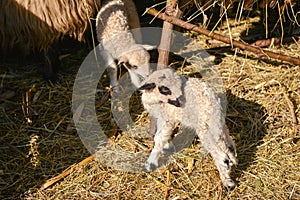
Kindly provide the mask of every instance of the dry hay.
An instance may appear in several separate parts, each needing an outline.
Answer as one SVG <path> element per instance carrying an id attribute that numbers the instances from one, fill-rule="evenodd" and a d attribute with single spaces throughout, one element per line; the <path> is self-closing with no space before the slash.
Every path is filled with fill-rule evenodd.
<path id="1" fill-rule="evenodd" d="M 267 59 L 257 59 L 255 55 L 237 50 L 233 52 L 224 47 L 213 50 L 220 61 L 217 66 L 223 79 L 228 101 L 227 123 L 237 147 L 239 164 L 232 174 L 238 186 L 232 191 L 223 192 L 217 170 L 210 157 L 201 151 L 197 140 L 180 154 L 168 166 L 151 173 L 129 173 L 111 168 L 98 161 L 92 161 L 79 168 L 59 182 L 42 191 L 38 188 L 48 179 L 68 169 L 90 155 L 86 150 L 73 127 L 71 107 L 72 88 L 76 72 L 84 56 L 86 52 L 79 51 L 75 54 L 62 59 L 69 72 L 59 84 L 52 85 L 43 81 L 37 72 L 37 66 L 26 64 L 26 67 L 10 66 L 4 63 L 1 67 L 1 94 L 9 90 L 15 92 L 14 97 L 7 100 L 1 100 L 0 147 L 1 162 L 0 167 L 0 199 L 165 199 L 300 199 L 300 139 L 299 135 L 300 107 L 300 67 Z M 99 85 L 99 92 L 96 106 L 99 116 L 98 120 L 105 131 L 111 138 L 111 144 L 130 151 L 147 153 L 153 144 L 152 140 L 133 137 L 117 130 L 110 109 L 110 102 L 108 98 L 108 93 L 105 89 L 109 82 L 108 77 L 104 77 Z M 294 42 L 292 44 L 269 48 L 270 50 L 300 57 L 300 43 Z M 132 107 L 133 117 L 139 124 L 147 127 L 149 120 L 139 104 Z M 207 49 L 221 44 L 200 36 L 192 36 Z M 237 38 L 245 28 L 244 21 L 250 26 L 254 19 L 242 21 L 230 31 Z M 26 93 L 27 91 L 30 106 L 29 115 L 26 115 Z M 218 30 L 225 35 L 228 31 L 226 24 Z M 130 101 L 139 103 L 139 95 L 134 95 Z M 27 119 L 33 120 L 30 124 Z M 298 124 L 294 124 L 295 119 Z"/>

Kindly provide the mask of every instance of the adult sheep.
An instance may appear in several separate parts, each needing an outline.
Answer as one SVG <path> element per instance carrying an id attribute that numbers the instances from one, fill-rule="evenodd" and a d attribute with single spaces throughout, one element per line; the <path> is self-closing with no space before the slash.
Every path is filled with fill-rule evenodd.
<path id="1" fill-rule="evenodd" d="M 84 41 L 84 37 L 90 25 L 90 18 L 95 17 L 96 14 L 100 6 L 100 0 L 85 0 L 81 1 L 73 0 L 0 0 L 0 46 L 2 51 L 5 52 L 10 49 L 20 49 L 25 55 L 35 51 L 40 51 L 44 53 L 46 60 L 44 71 L 45 78 L 52 80 L 56 78 L 55 74 L 59 68 L 59 62 L 56 53 L 52 48 L 53 44 L 61 40 L 65 36 L 69 36 L 79 41 Z"/>

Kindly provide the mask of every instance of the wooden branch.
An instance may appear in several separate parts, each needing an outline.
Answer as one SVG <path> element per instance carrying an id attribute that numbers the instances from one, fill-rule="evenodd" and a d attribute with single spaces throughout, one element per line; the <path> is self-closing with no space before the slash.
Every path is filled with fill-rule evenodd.
<path id="1" fill-rule="evenodd" d="M 54 184 L 65 177 L 70 174 L 76 170 L 80 167 L 89 162 L 95 158 L 95 154 L 92 155 L 86 158 L 79 163 L 72 167 L 68 170 L 46 181 L 40 188 L 40 190 L 43 190 Z"/>
<path id="2" fill-rule="evenodd" d="M 230 44 L 234 47 L 240 48 L 240 49 L 249 51 L 254 53 L 260 57 L 272 58 L 283 61 L 289 62 L 296 65 L 300 65 L 300 58 L 293 57 L 291 56 L 283 55 L 262 49 L 258 47 L 252 46 L 246 43 L 239 41 L 232 40 L 228 37 L 222 35 L 208 30 L 184 21 L 179 19 L 175 17 L 169 16 L 167 14 L 163 13 L 159 13 L 156 9 L 152 8 L 148 8 L 147 13 L 152 15 L 158 18 L 173 24 L 189 30 L 195 31 L 199 33 L 228 44 Z"/>
<path id="3" fill-rule="evenodd" d="M 157 70 L 163 69 L 164 68 L 168 65 L 169 59 L 169 52 L 172 41 L 172 34 L 173 24 L 170 23 L 166 21 L 164 21 L 160 44 L 159 49 L 159 55 L 157 65 Z M 166 11 L 165 11 L 169 16 L 178 17 L 182 14 L 181 13 L 178 7 L 178 0 L 168 0 L 166 4 Z"/>
<path id="4" fill-rule="evenodd" d="M 160 70 L 168 66 L 169 60 L 169 51 L 171 46 L 172 40 L 172 34 L 173 24 L 170 23 L 166 21 L 164 21 L 160 44 L 158 49 L 159 55 L 157 65 L 157 70 Z M 183 13 L 179 10 L 178 5 L 178 0 L 168 0 L 166 4 L 166 10 L 165 12 L 170 16 L 179 17 Z M 149 133 L 154 136 L 157 128 L 156 125 L 158 120 L 154 117 L 150 117 L 150 126 Z"/>
<path id="5" fill-rule="evenodd" d="M 267 39 L 259 40 L 258 40 L 251 44 L 251 45 L 259 47 L 267 47 L 271 45 L 278 45 L 284 43 L 292 42 L 293 41 L 300 40 L 300 37 L 294 36 L 290 36 L 288 37 L 283 37 L 285 38 L 277 37 Z"/>

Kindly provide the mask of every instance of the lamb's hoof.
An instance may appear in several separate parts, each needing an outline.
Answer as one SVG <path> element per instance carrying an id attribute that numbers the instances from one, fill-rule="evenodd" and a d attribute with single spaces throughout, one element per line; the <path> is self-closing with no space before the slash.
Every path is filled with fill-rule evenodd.
<path id="1" fill-rule="evenodd" d="M 224 183 L 223 191 L 228 191 L 234 189 L 235 185 L 234 181 L 232 179 L 228 179 L 227 178 L 226 183 Z"/>
<path id="2" fill-rule="evenodd" d="M 147 172 L 150 172 L 156 170 L 158 166 L 157 165 L 153 163 L 148 163 L 148 161 L 145 165 L 145 168 Z"/>

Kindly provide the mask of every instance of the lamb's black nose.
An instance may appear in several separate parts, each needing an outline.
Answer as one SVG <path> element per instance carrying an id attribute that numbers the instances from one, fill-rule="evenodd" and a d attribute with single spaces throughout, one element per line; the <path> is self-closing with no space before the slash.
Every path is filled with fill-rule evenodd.
<path id="1" fill-rule="evenodd" d="M 176 100 L 174 100 L 168 99 L 168 103 L 177 107 L 182 107 L 184 105 L 185 101 L 183 97 L 178 97 L 180 98 L 176 98 Z"/>

